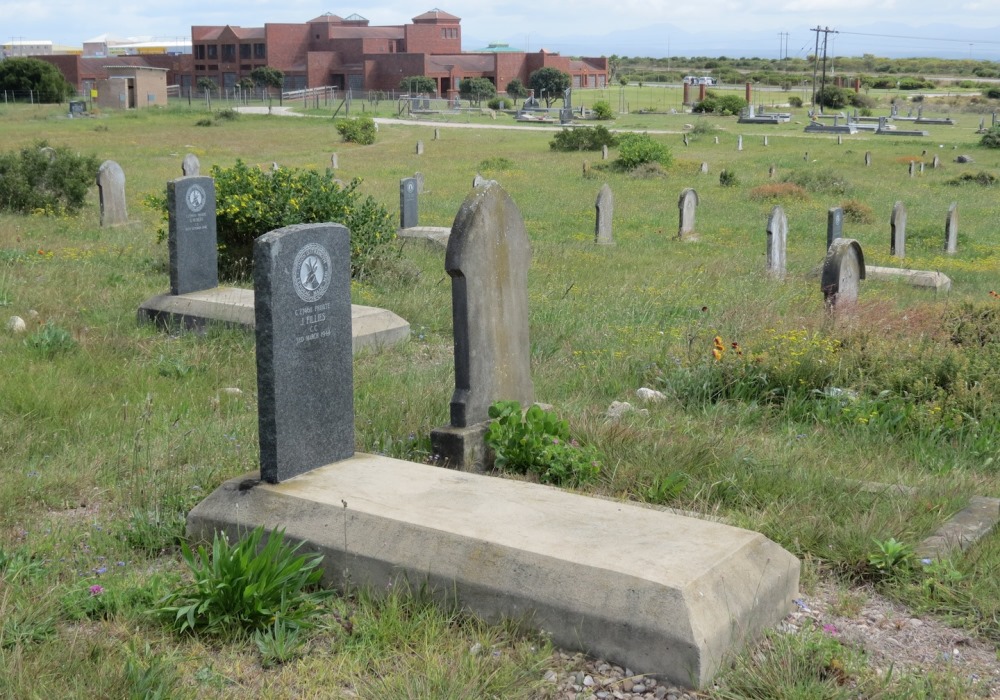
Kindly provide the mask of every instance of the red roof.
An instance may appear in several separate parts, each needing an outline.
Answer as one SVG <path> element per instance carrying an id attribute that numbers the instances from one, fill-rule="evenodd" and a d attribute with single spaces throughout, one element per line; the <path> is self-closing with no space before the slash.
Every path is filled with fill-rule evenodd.
<path id="1" fill-rule="evenodd" d="M 426 23 L 439 20 L 443 20 L 449 23 L 460 21 L 460 18 L 436 8 L 417 16 L 412 19 L 416 23 Z"/>

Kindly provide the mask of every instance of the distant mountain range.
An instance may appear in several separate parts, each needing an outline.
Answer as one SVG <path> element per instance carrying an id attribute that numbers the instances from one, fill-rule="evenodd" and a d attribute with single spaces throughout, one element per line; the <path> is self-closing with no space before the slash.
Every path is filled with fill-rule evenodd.
<path id="1" fill-rule="evenodd" d="M 815 48 L 815 33 L 808 28 L 779 28 L 768 32 L 726 33 L 718 31 L 688 32 L 669 24 L 655 24 L 627 31 L 616 31 L 601 35 L 583 36 L 540 35 L 536 30 L 530 36 L 530 45 L 524 36 L 501 39 L 514 48 L 536 51 L 542 48 L 568 55 L 594 56 L 613 55 L 636 57 L 709 56 L 778 58 L 785 55 L 802 58 L 812 54 Z M 898 24 L 870 24 L 849 27 L 829 25 L 839 33 L 830 35 L 827 50 L 828 56 L 860 56 L 867 53 L 886 58 L 930 57 L 1000 61 L 1000 26 L 973 28 L 943 25 L 913 26 Z M 476 38 L 465 34 L 463 44 L 470 49 L 498 41 L 495 37 L 488 39 Z"/>

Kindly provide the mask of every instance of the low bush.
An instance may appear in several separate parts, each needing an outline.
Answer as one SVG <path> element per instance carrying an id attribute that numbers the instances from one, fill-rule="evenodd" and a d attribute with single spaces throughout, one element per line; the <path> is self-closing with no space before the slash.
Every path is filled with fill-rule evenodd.
<path id="1" fill-rule="evenodd" d="M 618 138 L 602 125 L 593 127 L 582 127 L 571 129 L 563 129 L 555 135 L 549 145 L 552 150 L 559 151 L 599 151 L 605 146 L 612 147 L 618 145 Z"/>
<path id="2" fill-rule="evenodd" d="M 969 184 L 976 184 L 986 187 L 996 185 L 998 177 L 986 171 L 980 171 L 977 173 L 964 173 L 957 177 L 948 181 L 948 184 L 958 186 Z"/>
<path id="3" fill-rule="evenodd" d="M 513 108 L 515 102 L 511 99 L 506 97 L 494 97 L 487 102 L 488 108 L 495 110 L 509 110 Z"/>
<path id="4" fill-rule="evenodd" d="M 50 147 L 46 141 L 39 141 L 17 152 L 0 154 L 0 209 L 22 214 L 37 213 L 49 215 L 73 214 L 82 207 L 88 191 L 93 184 L 100 164 L 95 156 L 80 155 L 66 147 Z"/>
<path id="5" fill-rule="evenodd" d="M 672 162 L 672 154 L 667 146 L 655 140 L 646 133 L 627 133 L 619 136 L 619 154 L 616 162 L 625 170 L 630 170 L 647 163 L 657 163 L 663 167 L 669 167 Z"/>
<path id="6" fill-rule="evenodd" d="M 692 111 L 698 113 L 711 113 L 718 114 L 722 116 L 735 115 L 737 114 L 748 105 L 747 101 L 742 97 L 738 95 L 725 95 L 723 96 L 706 96 L 706 98 L 694 106 Z"/>
<path id="7" fill-rule="evenodd" d="M 344 142 L 350 142 L 357 143 L 361 145 L 370 145 L 375 143 L 377 134 L 377 130 L 376 125 L 372 117 L 367 115 L 364 115 L 353 118 L 343 119 L 337 122 L 336 129 L 341 135 Z"/>
<path id="8" fill-rule="evenodd" d="M 986 131 L 982 136 L 980 141 L 980 145 L 986 148 L 995 149 L 1000 148 L 1000 126 L 993 126 Z"/>
<path id="9" fill-rule="evenodd" d="M 610 102 L 601 100 L 594 103 L 592 107 L 592 111 L 595 118 L 599 120 L 613 120 L 615 117 Z"/>
<path id="10" fill-rule="evenodd" d="M 984 91 L 984 95 L 988 98 L 993 99 L 1000 99 L 1000 87 L 991 87 Z"/>
<path id="11" fill-rule="evenodd" d="M 801 97 L 795 96 L 789 96 L 789 105 L 794 108 L 801 108 L 803 105 L 803 101 Z"/>
<path id="12" fill-rule="evenodd" d="M 866 204 L 855 199 L 851 199 L 840 203 L 846 220 L 856 223 L 867 224 L 873 223 L 875 219 L 873 209 Z"/>
<path id="13" fill-rule="evenodd" d="M 725 169 L 720 171 L 719 180 L 720 186 L 729 187 L 737 186 L 739 182 L 738 178 L 735 172 Z"/>

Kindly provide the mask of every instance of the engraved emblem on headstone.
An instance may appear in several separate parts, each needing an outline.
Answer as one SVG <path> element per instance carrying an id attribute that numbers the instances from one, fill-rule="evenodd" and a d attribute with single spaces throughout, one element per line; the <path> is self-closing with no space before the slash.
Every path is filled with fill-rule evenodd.
<path id="1" fill-rule="evenodd" d="M 312 243 L 305 246 L 297 253 L 293 265 L 293 285 L 297 296 L 305 302 L 312 303 L 322 298 L 330 284 L 329 273 L 331 262 L 328 252 L 320 244 Z"/>
<path id="2" fill-rule="evenodd" d="M 194 213 L 200 212 L 206 203 L 206 196 L 204 188 L 200 185 L 195 184 L 189 189 L 185 197 L 187 205 L 190 211 Z"/>

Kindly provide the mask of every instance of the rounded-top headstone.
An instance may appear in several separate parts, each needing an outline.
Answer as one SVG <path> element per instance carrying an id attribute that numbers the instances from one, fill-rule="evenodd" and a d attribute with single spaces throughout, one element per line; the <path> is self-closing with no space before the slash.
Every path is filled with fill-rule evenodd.
<path id="1" fill-rule="evenodd" d="M 841 307 L 855 303 L 858 298 L 860 280 L 865 279 L 865 263 L 862 249 L 859 243 L 854 239 L 837 238 L 829 247 L 823 266 L 821 278 L 821 287 L 828 308 Z"/>
<path id="2" fill-rule="evenodd" d="M 114 226 L 127 223 L 128 219 L 125 195 L 125 173 L 116 161 L 108 160 L 102 163 L 99 169 L 96 181 L 99 189 L 100 209 L 101 213 L 100 222 L 103 227 Z"/>

